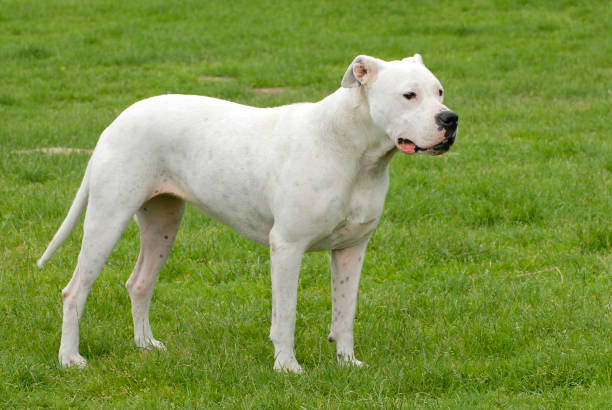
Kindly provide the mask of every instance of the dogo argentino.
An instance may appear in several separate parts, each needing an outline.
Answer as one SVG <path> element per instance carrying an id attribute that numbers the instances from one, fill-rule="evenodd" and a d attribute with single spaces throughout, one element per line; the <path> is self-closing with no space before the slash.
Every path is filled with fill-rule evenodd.
<path id="1" fill-rule="evenodd" d="M 332 323 L 329 341 L 335 341 L 339 364 L 363 365 L 354 356 L 353 328 L 359 280 L 367 243 L 381 216 L 389 182 L 388 167 L 395 152 L 438 154 L 446 152 L 456 139 L 458 116 L 443 104 L 443 89 L 437 78 L 426 68 L 419 54 L 391 63 L 363 55 L 356 57 L 345 72 L 340 89 L 317 103 L 301 103 L 272 108 L 257 108 L 203 96 L 167 95 L 145 99 L 129 107 L 102 133 L 86 169 L 84 178 L 67 216 L 37 265 L 42 266 L 72 231 L 87 206 L 81 250 L 72 279 L 62 291 L 63 320 L 59 359 L 62 365 L 84 366 L 87 362 L 79 353 L 79 324 L 88 294 L 110 253 L 134 215 L 140 229 L 141 247 L 137 263 L 126 285 L 131 299 L 135 341 L 138 347 L 164 349 L 164 345 L 153 337 L 149 321 L 149 307 L 155 282 L 171 248 L 187 202 L 209 216 L 233 228 L 247 238 L 270 247 L 272 295 L 272 308 L 270 338 L 274 346 L 274 370 L 302 371 L 293 353 L 298 279 L 303 254 L 308 251 L 331 250 Z"/>

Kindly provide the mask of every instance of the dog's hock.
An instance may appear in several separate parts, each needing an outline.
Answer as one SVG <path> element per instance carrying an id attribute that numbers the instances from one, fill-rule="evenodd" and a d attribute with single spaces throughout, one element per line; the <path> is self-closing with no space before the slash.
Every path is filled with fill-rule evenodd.
<path id="1" fill-rule="evenodd" d="M 348 68 L 341 82 L 342 87 L 347 88 L 353 88 L 361 85 L 365 85 L 370 82 L 374 81 L 378 72 L 379 65 L 376 59 L 372 57 L 364 55 L 361 55 L 356 57 Z"/>

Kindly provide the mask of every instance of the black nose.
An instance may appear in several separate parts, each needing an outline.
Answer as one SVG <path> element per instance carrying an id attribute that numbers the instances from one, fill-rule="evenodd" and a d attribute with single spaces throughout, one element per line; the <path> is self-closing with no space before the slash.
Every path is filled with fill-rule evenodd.
<path id="1" fill-rule="evenodd" d="M 446 129 L 456 127 L 458 122 L 458 115 L 454 112 L 450 110 L 445 110 L 440 112 L 435 116 L 435 120 L 437 124 L 441 127 L 446 128 Z"/>

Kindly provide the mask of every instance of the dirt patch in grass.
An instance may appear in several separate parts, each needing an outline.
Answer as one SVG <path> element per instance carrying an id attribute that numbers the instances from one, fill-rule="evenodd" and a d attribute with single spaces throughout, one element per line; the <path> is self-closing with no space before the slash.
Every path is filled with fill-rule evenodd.
<path id="1" fill-rule="evenodd" d="M 270 88 L 254 88 L 253 90 L 257 93 L 263 95 L 271 95 L 284 93 L 290 91 L 290 89 L 289 88 L 281 87 L 272 87 Z"/>
<path id="2" fill-rule="evenodd" d="M 263 87 L 259 88 L 250 88 L 258 94 L 263 95 L 272 95 L 281 94 L 290 91 L 290 89 L 285 87 Z M 204 75 L 198 77 L 198 82 L 202 83 L 211 82 L 222 83 L 226 83 L 234 81 L 235 79 L 231 77 L 221 76 L 208 76 Z"/>
<path id="3" fill-rule="evenodd" d="M 38 148 L 26 150 L 17 150 L 13 153 L 22 154 L 32 154 L 36 153 L 57 154 L 68 155 L 73 153 L 84 154 L 90 154 L 94 151 L 92 149 L 72 148 L 68 147 L 46 147 L 42 148 Z"/>
<path id="4" fill-rule="evenodd" d="M 219 76 L 201 76 L 197 78 L 199 82 L 230 82 L 234 80 L 235 79 L 231 77 Z"/>

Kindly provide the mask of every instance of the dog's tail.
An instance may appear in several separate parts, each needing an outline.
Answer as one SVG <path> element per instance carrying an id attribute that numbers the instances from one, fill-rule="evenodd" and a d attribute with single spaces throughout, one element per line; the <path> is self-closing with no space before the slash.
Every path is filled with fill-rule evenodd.
<path id="1" fill-rule="evenodd" d="M 89 172 L 90 164 L 88 164 L 84 177 L 66 217 L 50 243 L 41 258 L 37 261 L 37 265 L 39 268 L 54 255 L 57 250 L 66 239 L 75 227 L 88 203 L 89 191 Z"/>

